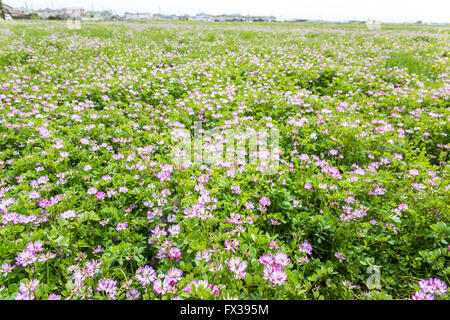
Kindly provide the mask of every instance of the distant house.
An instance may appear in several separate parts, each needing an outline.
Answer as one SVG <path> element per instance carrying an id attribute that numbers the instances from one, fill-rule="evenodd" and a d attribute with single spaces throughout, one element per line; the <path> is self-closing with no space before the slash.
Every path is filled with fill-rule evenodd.
<path id="1" fill-rule="evenodd" d="M 223 22 L 227 22 L 242 21 L 243 17 L 241 15 L 231 14 L 221 14 L 223 15 L 218 15 L 213 17 L 213 21 Z"/>
<path id="2" fill-rule="evenodd" d="M 80 17 L 85 16 L 85 10 L 80 8 L 66 8 L 68 9 L 64 9 L 65 13 L 72 18 L 82 18 Z"/>
<path id="3" fill-rule="evenodd" d="M 178 20 L 178 16 L 173 14 L 172 15 L 162 14 L 154 14 L 152 19 L 155 20 Z"/>
<path id="4" fill-rule="evenodd" d="M 275 16 L 266 16 L 265 18 L 264 16 L 264 21 L 267 22 L 276 22 L 277 20 Z M 303 21 L 305 21 L 304 19 Z"/>
<path id="5" fill-rule="evenodd" d="M 153 14 L 153 15 L 152 19 L 155 20 L 164 20 L 164 15 L 157 13 L 159 14 Z"/>
<path id="6" fill-rule="evenodd" d="M 0 10 L 0 19 L 1 19 L 5 18 L 6 19 L 6 16 L 7 14 L 9 17 L 10 18 L 6 20 L 10 20 L 11 20 L 11 15 L 9 14 L 9 10 L 13 8 L 5 4 L 3 4 L 3 10 L 4 11 Z"/>
<path id="7" fill-rule="evenodd" d="M 7 12 L 11 15 L 12 19 L 23 19 L 27 17 L 27 16 L 24 12 L 20 10 L 11 9 Z"/>
<path id="8" fill-rule="evenodd" d="M 251 18 L 253 22 L 274 22 L 276 20 L 275 17 L 269 16 L 271 17 L 263 16 L 256 16 L 252 17 L 249 18 Z"/>
<path id="9" fill-rule="evenodd" d="M 129 12 L 125 13 L 125 20 L 150 20 L 154 18 L 154 16 L 150 13 L 127 13 Z"/>
<path id="10" fill-rule="evenodd" d="M 178 20 L 182 20 L 186 21 L 191 20 L 194 18 L 188 15 L 180 15 L 179 17 L 178 15 Z"/>
<path id="11" fill-rule="evenodd" d="M 115 18 L 117 16 L 114 16 L 111 10 L 106 10 L 104 11 L 88 11 L 81 15 L 81 20 L 111 20 Z"/>
<path id="12" fill-rule="evenodd" d="M 12 8 L 11 6 L 4 4 L 3 5 L 3 9 L 5 14 L 5 18 L 6 20 L 19 19 L 23 19 L 27 17 L 26 13 L 24 11 Z"/>
<path id="13" fill-rule="evenodd" d="M 43 9 L 37 10 L 37 12 L 43 19 L 56 20 L 64 20 L 69 18 L 70 17 L 67 12 L 63 11 L 65 10 L 54 9 L 56 10 L 47 8 L 45 9 Z"/>
<path id="14" fill-rule="evenodd" d="M 103 20 L 112 20 L 114 16 L 112 10 L 106 10 L 98 12 L 100 16 L 100 19 Z"/>
<path id="15" fill-rule="evenodd" d="M 206 22 L 210 22 L 214 21 L 212 16 L 208 14 L 202 13 L 200 13 L 195 15 L 193 20 L 196 21 Z"/>

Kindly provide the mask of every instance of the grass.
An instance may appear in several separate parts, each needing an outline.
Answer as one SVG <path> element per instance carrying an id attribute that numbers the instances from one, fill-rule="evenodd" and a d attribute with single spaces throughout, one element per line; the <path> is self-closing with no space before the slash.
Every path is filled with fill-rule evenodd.
<path id="1" fill-rule="evenodd" d="M 407 69 L 409 74 L 415 74 L 420 75 L 428 79 L 432 80 L 436 79 L 436 74 L 428 64 L 415 56 L 411 53 L 392 53 L 386 61 L 385 68 L 392 68 L 396 67 L 402 69 Z"/>

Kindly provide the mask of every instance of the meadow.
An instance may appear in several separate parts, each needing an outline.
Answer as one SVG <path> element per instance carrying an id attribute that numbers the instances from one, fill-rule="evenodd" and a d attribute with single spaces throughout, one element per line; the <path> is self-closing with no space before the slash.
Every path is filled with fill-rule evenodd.
<path id="1" fill-rule="evenodd" d="M 448 299 L 450 243 L 450 193 L 448 156 L 450 145 L 449 26 L 385 25 L 372 29 L 363 24 L 257 23 L 83 22 L 78 30 L 63 22 L 9 22 L 0 23 L 0 298 L 5 300 L 124 299 Z M 189 142 L 196 133 L 197 153 L 172 152 L 181 140 Z M 256 137 L 249 143 L 247 133 Z"/>

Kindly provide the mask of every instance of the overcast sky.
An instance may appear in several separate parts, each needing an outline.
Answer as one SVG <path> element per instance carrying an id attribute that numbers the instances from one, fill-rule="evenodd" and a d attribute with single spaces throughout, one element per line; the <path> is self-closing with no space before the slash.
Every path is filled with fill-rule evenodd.
<path id="1" fill-rule="evenodd" d="M 113 10 L 117 15 L 126 12 L 143 12 L 173 14 L 188 14 L 193 15 L 200 12 L 213 14 L 234 13 L 257 15 L 273 15 L 280 19 L 303 18 L 307 19 L 340 20 L 370 20 L 401 22 L 413 22 L 420 20 L 427 22 L 450 22 L 450 0 L 3 0 L 6 4 L 16 7 L 27 6 L 32 9 L 47 8 L 57 8 L 72 7 L 99 10 Z"/>

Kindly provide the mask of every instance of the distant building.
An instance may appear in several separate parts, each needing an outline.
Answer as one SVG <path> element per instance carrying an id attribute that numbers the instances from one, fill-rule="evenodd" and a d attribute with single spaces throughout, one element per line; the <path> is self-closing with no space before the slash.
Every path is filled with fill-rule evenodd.
<path id="1" fill-rule="evenodd" d="M 82 20 L 111 20 L 116 18 L 118 17 L 114 16 L 111 10 L 107 10 L 103 11 L 88 11 L 83 15 L 81 17 Z"/>
<path id="2" fill-rule="evenodd" d="M 289 20 L 284 20 L 287 22 L 301 23 L 310 21 L 311 20 L 303 19 L 291 19 Z"/>
<path id="3" fill-rule="evenodd" d="M 213 21 L 222 22 L 273 22 L 277 19 L 273 16 L 243 16 L 239 14 L 221 14 L 223 15 L 212 16 Z"/>
<path id="4" fill-rule="evenodd" d="M 206 22 L 210 22 L 214 21 L 212 16 L 208 14 L 203 13 L 199 13 L 195 15 L 193 20 L 196 21 Z"/>
<path id="5" fill-rule="evenodd" d="M 188 15 L 180 15 L 179 17 L 178 15 L 178 20 L 181 20 L 188 21 L 193 19 L 193 17 Z"/>
<path id="6" fill-rule="evenodd" d="M 63 9 L 63 10 L 66 14 L 72 18 L 82 18 L 80 17 L 85 16 L 85 10 L 80 8 L 66 8 L 68 9 Z"/>
<path id="7" fill-rule="evenodd" d="M 150 13 L 127 13 L 129 12 L 125 13 L 125 20 L 149 20 L 153 19 L 153 15 Z"/>
<path id="8" fill-rule="evenodd" d="M 11 15 L 12 19 L 25 19 L 27 15 L 24 12 L 20 10 L 11 9 L 7 12 Z"/>
<path id="9" fill-rule="evenodd" d="M 26 18 L 26 14 L 23 10 L 15 9 L 9 5 L 3 4 L 3 8 L 5 15 L 5 19 L 9 20 L 16 19 L 22 19 Z"/>
<path id="10" fill-rule="evenodd" d="M 215 16 L 212 17 L 213 21 L 222 22 L 240 22 L 245 21 L 245 17 L 240 15 L 241 14 L 224 14 Z"/>
<path id="11" fill-rule="evenodd" d="M 153 15 L 152 19 L 155 20 L 164 20 L 164 16 L 163 15 L 158 13 L 159 14 L 153 14 Z"/>
<path id="12" fill-rule="evenodd" d="M 249 18 L 251 18 L 253 22 L 274 22 L 276 21 L 276 17 L 272 16 L 253 16 Z"/>
<path id="13" fill-rule="evenodd" d="M 70 17 L 64 10 L 60 9 L 51 9 L 47 8 L 45 9 L 41 9 L 37 10 L 37 12 L 40 16 L 42 19 L 57 20 L 64 20 L 69 18 Z"/>
<path id="14" fill-rule="evenodd" d="M 155 14 L 142 12 L 138 12 L 132 13 L 128 12 L 122 17 L 113 14 L 112 10 L 98 11 L 86 11 L 85 9 L 73 7 L 74 8 L 53 9 L 45 8 L 47 9 L 32 10 L 25 8 L 12 8 L 4 3 L 5 12 L 8 16 L 8 19 L 32 19 L 39 18 L 51 20 L 114 20 L 118 19 L 131 20 L 169 20 L 174 21 L 181 20 L 185 21 L 216 22 L 273 22 L 277 19 L 273 16 L 255 16 L 236 14 L 211 15 L 203 12 L 199 13 L 194 16 L 186 15 L 164 14 L 159 13 Z"/>

